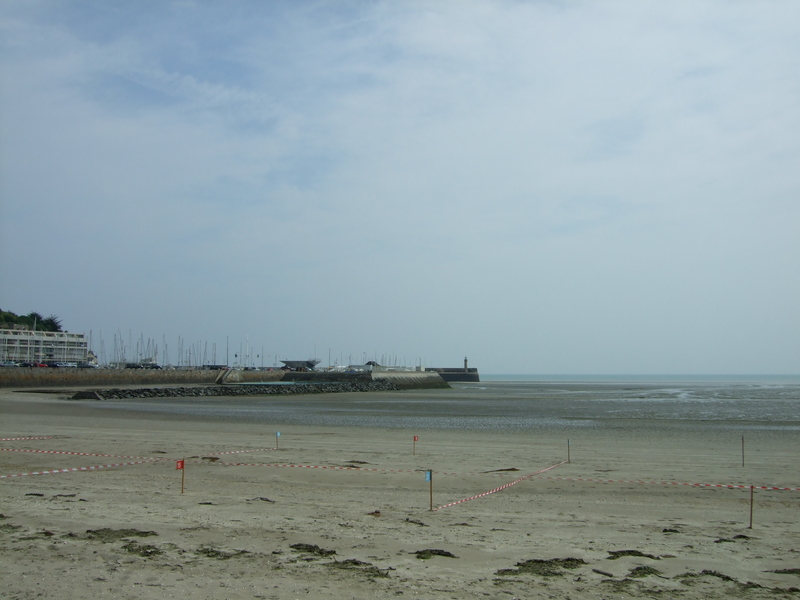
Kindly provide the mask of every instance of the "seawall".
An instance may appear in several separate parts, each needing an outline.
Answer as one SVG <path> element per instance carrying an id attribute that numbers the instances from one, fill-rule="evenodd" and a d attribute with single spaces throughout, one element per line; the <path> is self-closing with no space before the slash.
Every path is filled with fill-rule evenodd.
<path id="1" fill-rule="evenodd" d="M 71 369 L 21 368 L 0 368 L 0 387 L 31 388 L 130 386 L 213 385 L 223 372 L 219 370 L 160 370 L 138 369 Z M 436 372 L 393 372 L 363 373 L 319 372 L 261 371 L 236 370 L 230 372 L 225 379 L 226 384 L 284 381 L 297 381 L 317 383 L 330 382 L 389 381 L 399 389 L 417 389 L 448 388 L 448 384 Z"/>
<path id="2" fill-rule="evenodd" d="M 158 385 L 173 385 L 214 384 L 221 371 L 217 370 L 177 370 L 167 369 L 161 370 L 139 369 L 78 369 L 24 368 L 0 368 L 0 387 L 16 387 L 20 388 L 41 387 L 58 387 Z M 272 371 L 233 371 L 229 381 L 248 382 L 279 381 L 285 372 L 279 370 Z"/>

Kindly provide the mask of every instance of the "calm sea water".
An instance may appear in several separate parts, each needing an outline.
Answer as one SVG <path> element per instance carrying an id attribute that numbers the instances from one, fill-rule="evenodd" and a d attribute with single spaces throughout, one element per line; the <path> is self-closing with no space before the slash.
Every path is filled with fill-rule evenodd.
<path id="1" fill-rule="evenodd" d="M 486 375 L 482 383 L 454 383 L 453 389 L 351 394 L 299 395 L 274 397 L 170 399 L 109 402 L 95 405 L 105 409 L 157 413 L 166 417 L 271 424 L 429 429 L 490 430 L 517 430 L 636 427 L 648 426 L 689 428 L 800 432 L 800 376 L 574 376 Z"/>

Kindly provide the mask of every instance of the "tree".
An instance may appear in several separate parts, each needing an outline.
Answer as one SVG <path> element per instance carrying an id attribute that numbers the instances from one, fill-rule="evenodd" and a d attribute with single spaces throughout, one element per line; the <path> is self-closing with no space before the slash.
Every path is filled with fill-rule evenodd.
<path id="1" fill-rule="evenodd" d="M 56 315 L 52 314 L 46 318 L 41 321 L 42 329 L 46 331 L 57 332 L 62 331 L 61 321 Z"/>

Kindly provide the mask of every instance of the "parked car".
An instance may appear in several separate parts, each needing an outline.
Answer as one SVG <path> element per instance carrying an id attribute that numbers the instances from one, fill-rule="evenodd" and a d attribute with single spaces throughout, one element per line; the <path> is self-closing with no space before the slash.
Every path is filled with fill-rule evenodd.
<path id="1" fill-rule="evenodd" d="M 14 367 L 21 366 L 17 363 L 12 361 L 3 361 L 1 362 L 0 363 L 0 367 Z"/>

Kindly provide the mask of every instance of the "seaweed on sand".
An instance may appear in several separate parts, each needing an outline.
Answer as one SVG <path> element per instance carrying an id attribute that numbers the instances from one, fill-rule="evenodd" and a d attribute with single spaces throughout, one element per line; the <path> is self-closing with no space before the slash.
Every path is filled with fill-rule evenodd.
<path id="1" fill-rule="evenodd" d="M 197 551 L 197 553 L 210 558 L 214 558 L 220 560 L 225 560 L 244 556 L 250 554 L 250 551 L 241 550 L 227 551 L 219 550 L 215 548 L 207 546 L 201 546 Z"/>
<path id="2" fill-rule="evenodd" d="M 91 540 L 100 541 L 106 543 L 116 541 L 124 538 L 135 537 L 149 537 L 159 535 L 153 531 L 143 531 L 135 529 L 118 529 L 102 528 L 95 530 L 86 530 L 86 537 Z"/>
<path id="3" fill-rule="evenodd" d="M 294 551 L 301 552 L 310 554 L 325 557 L 337 554 L 335 550 L 327 550 L 315 545 L 301 543 L 297 543 L 290 546 Z"/>
<path id="4" fill-rule="evenodd" d="M 163 554 L 163 551 L 155 546 L 148 544 L 140 544 L 133 540 L 131 540 L 124 544 L 122 548 L 128 552 L 137 555 L 148 558 Z"/>
<path id="5" fill-rule="evenodd" d="M 497 571 L 495 575 L 504 576 L 511 576 L 523 574 L 530 574 L 545 577 L 562 576 L 566 573 L 562 569 L 574 569 L 586 564 L 582 559 L 573 558 L 540 559 L 533 559 L 517 563 L 517 569 L 502 569 Z"/>
<path id="6" fill-rule="evenodd" d="M 338 569 L 357 572 L 370 577 L 378 577 L 385 578 L 389 577 L 388 570 L 382 570 L 368 562 L 361 561 L 357 559 L 347 559 L 343 561 L 335 561 L 327 564 L 328 567 Z"/>
<path id="7" fill-rule="evenodd" d="M 644 553 L 640 551 L 636 550 L 620 550 L 618 551 L 609 551 L 610 556 L 607 558 L 610 560 L 614 560 L 626 556 L 641 557 L 648 558 L 659 561 L 660 557 L 653 555 Z"/>
<path id="8" fill-rule="evenodd" d="M 420 550 L 415 552 L 418 559 L 428 560 L 434 556 L 440 556 L 454 558 L 459 558 L 448 551 L 437 549 L 426 549 L 424 550 Z"/>
<path id="9" fill-rule="evenodd" d="M 649 566 L 640 566 L 631 570 L 627 577 L 634 578 L 643 578 L 652 575 L 659 576 L 662 574 L 659 570 Z"/>

